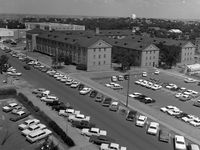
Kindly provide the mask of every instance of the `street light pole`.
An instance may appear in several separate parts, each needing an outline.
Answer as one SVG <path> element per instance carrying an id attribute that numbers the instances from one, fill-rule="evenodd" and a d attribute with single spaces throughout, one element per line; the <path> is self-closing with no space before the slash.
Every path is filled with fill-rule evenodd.
<path id="1" fill-rule="evenodd" d="M 126 107 L 128 107 L 128 103 L 129 93 L 130 79 L 130 72 L 128 71 L 127 77 L 128 75 L 127 86 L 127 96 L 126 103 Z"/>

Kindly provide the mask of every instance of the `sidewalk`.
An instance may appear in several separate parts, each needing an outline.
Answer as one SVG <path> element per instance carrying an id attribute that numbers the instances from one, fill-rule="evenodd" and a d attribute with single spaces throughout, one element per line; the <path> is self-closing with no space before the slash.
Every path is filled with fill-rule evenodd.
<path id="1" fill-rule="evenodd" d="M 160 112 L 160 111 L 153 109 L 145 105 L 144 105 L 137 101 L 131 101 L 130 99 L 132 98 L 129 98 L 129 105 L 130 108 L 135 110 L 158 122 L 171 130 L 175 131 L 176 133 L 184 136 L 191 141 L 192 141 L 195 143 L 200 144 L 200 130 L 189 125 L 174 118 L 170 116 L 165 115 L 165 114 Z M 83 74 L 82 73 L 78 74 L 79 73 L 73 73 L 73 78 L 77 78 L 76 79 L 81 81 L 84 84 L 91 87 L 108 96 L 115 99 L 119 99 L 124 105 L 126 102 L 126 96 L 120 94 L 97 83 L 93 81 L 87 77 L 83 76 Z M 182 78 L 185 77 L 184 75 L 176 72 L 171 72 L 163 70 L 162 70 L 169 74 L 177 76 Z M 45 60 L 40 60 L 44 63 L 48 65 L 51 63 Z M 84 73 L 88 75 L 91 74 L 93 73 Z M 68 73 L 69 72 L 63 71 L 64 73 Z M 104 72 L 103 72 L 104 74 L 106 73 Z M 92 75 L 88 76 L 91 77 L 91 76 Z"/>

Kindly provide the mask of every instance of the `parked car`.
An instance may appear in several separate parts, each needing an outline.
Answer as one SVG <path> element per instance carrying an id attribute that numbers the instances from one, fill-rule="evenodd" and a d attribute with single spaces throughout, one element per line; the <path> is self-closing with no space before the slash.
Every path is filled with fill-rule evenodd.
<path id="1" fill-rule="evenodd" d="M 159 131 L 159 139 L 160 141 L 169 143 L 170 141 L 170 135 L 168 131 L 162 129 L 162 130 Z"/>
<path id="2" fill-rule="evenodd" d="M 27 113 L 23 114 L 20 116 L 10 117 L 12 118 L 8 119 L 14 122 L 21 120 L 27 117 L 32 113 L 28 112 L 25 112 Z"/>
<path id="3" fill-rule="evenodd" d="M 8 112 L 10 112 L 14 109 L 11 107 L 7 106 L 3 106 L 2 109 L 3 111 L 7 113 Z"/>
<path id="4" fill-rule="evenodd" d="M 50 106 L 61 105 L 63 104 L 64 106 L 64 103 L 59 101 L 48 101 L 47 103 L 46 101 L 46 105 Z"/>
<path id="5" fill-rule="evenodd" d="M 77 88 L 80 84 L 80 82 L 76 81 L 75 81 L 69 86 L 72 88 Z"/>
<path id="6" fill-rule="evenodd" d="M 154 74 L 157 75 L 161 72 L 159 70 L 155 70 Z"/>
<path id="7" fill-rule="evenodd" d="M 123 75 L 119 75 L 117 76 L 118 80 L 119 81 L 123 81 L 124 80 L 124 76 Z"/>
<path id="8" fill-rule="evenodd" d="M 52 131 L 48 130 L 49 129 L 45 129 L 43 130 L 38 130 L 37 132 L 33 132 L 27 136 L 26 135 L 26 140 L 30 142 L 30 143 L 34 143 L 35 142 L 43 139 L 47 137 L 52 134 Z"/>
<path id="9" fill-rule="evenodd" d="M 179 135 L 175 135 L 174 140 L 175 145 L 174 143 L 175 147 L 175 149 L 178 150 L 187 150 L 185 139 L 184 137 Z"/>
<path id="10" fill-rule="evenodd" d="M 101 136 L 93 135 L 92 135 L 89 140 L 89 142 L 99 145 L 103 144 L 101 143 L 109 144 L 115 142 L 115 140 L 108 136 L 100 135 Z"/>
<path id="11" fill-rule="evenodd" d="M 112 102 L 109 108 L 110 111 L 118 111 L 119 107 L 119 102 L 113 101 L 115 102 Z"/>
<path id="12" fill-rule="evenodd" d="M 126 120 L 130 121 L 134 121 L 137 115 L 137 111 L 131 110 L 130 110 L 127 115 L 126 118 Z"/>
<path id="13" fill-rule="evenodd" d="M 109 107 L 111 105 L 112 99 L 107 97 L 107 98 L 104 99 L 102 103 L 102 106 Z"/>
<path id="14" fill-rule="evenodd" d="M 145 77 L 147 77 L 147 72 L 142 72 L 142 76 Z"/>
<path id="15" fill-rule="evenodd" d="M 155 122 L 150 122 L 149 126 L 147 130 L 147 132 L 148 134 L 157 135 L 157 134 L 159 130 L 159 123 Z"/>
<path id="16" fill-rule="evenodd" d="M 154 103 L 157 102 L 153 99 L 149 97 L 145 97 L 144 99 L 140 99 L 140 102 L 142 102 L 146 104 L 150 103 Z"/>
<path id="17" fill-rule="evenodd" d="M 79 92 L 81 95 L 85 95 L 88 94 L 91 90 L 91 88 L 85 87 Z"/>
<path id="18" fill-rule="evenodd" d="M 145 125 L 147 121 L 147 117 L 143 115 L 139 115 L 139 116 L 136 121 L 136 126 L 142 127 L 145 126 Z"/>
<path id="19" fill-rule="evenodd" d="M 92 90 L 90 94 L 91 99 L 92 98 L 95 98 L 97 96 L 98 92 L 96 90 Z"/>
<path id="20" fill-rule="evenodd" d="M 54 105 L 51 107 L 53 108 L 51 109 L 59 112 L 61 110 L 65 110 L 69 108 L 73 108 L 70 106 L 66 106 L 66 105 L 62 103 L 58 105 Z"/>
<path id="21" fill-rule="evenodd" d="M 78 89 L 79 91 L 83 89 L 85 85 L 84 84 L 80 84 L 78 87 Z"/>
<path id="22" fill-rule="evenodd" d="M 108 144 L 102 143 L 100 147 L 100 150 L 127 150 L 127 148 L 123 146 L 118 146 L 120 145 L 116 143 L 112 143 Z"/>
<path id="23" fill-rule="evenodd" d="M 22 134 L 22 135 L 26 136 L 32 133 L 33 132 L 40 130 L 46 129 L 46 125 L 39 123 L 40 124 L 35 124 L 31 125 L 26 129 L 21 132 Z"/>
<path id="24" fill-rule="evenodd" d="M 190 78 L 185 78 L 184 81 L 186 83 L 193 83 L 197 82 L 197 80 Z"/>
<path id="25" fill-rule="evenodd" d="M 31 67 L 29 65 L 25 65 L 23 66 L 25 70 L 31 70 Z"/>
<path id="26" fill-rule="evenodd" d="M 143 94 L 136 92 L 133 93 L 128 95 L 130 96 L 128 97 L 134 98 L 139 96 Z"/>
<path id="27" fill-rule="evenodd" d="M 95 101 L 98 102 L 102 102 L 104 98 L 105 97 L 101 94 L 100 94 L 96 96 Z"/>
<path id="28" fill-rule="evenodd" d="M 200 150 L 199 146 L 196 144 L 189 144 L 188 146 L 188 150 Z"/>
<path id="29" fill-rule="evenodd" d="M 69 117 L 69 116 L 73 115 L 80 114 L 80 111 L 72 109 L 68 109 L 64 110 L 60 110 L 58 114 L 61 116 Z"/>
<path id="30" fill-rule="evenodd" d="M 42 93 L 43 92 L 47 90 L 43 88 L 37 88 L 39 89 L 35 89 L 31 92 L 34 94 Z"/>
<path id="31" fill-rule="evenodd" d="M 90 121 L 90 116 L 86 116 L 82 114 L 77 114 L 75 115 L 70 115 L 68 118 L 69 123 L 70 122 L 75 121 L 82 121 L 82 120 L 86 121 Z"/>
<path id="32" fill-rule="evenodd" d="M 31 125 L 35 124 L 39 124 L 40 122 L 40 120 L 36 119 L 29 119 L 25 121 L 23 121 L 25 122 L 19 125 L 18 126 L 19 129 L 21 130 L 25 130 L 26 129 Z"/>
<path id="33" fill-rule="evenodd" d="M 85 128 L 89 128 L 89 129 L 96 126 L 95 124 L 90 122 L 90 121 L 83 120 L 81 121 L 77 121 L 73 120 L 72 123 L 72 127 L 75 127 L 81 129 Z"/>
<path id="34" fill-rule="evenodd" d="M 89 137 L 93 135 L 97 135 L 98 136 L 102 135 L 106 136 L 107 135 L 107 131 L 103 130 L 101 130 L 98 128 L 93 128 L 87 129 L 89 128 L 83 128 L 81 131 L 81 135 L 89 136 Z"/>
<path id="35" fill-rule="evenodd" d="M 117 76 L 112 76 L 111 79 L 112 82 L 116 82 L 117 80 Z"/>
<path id="36" fill-rule="evenodd" d="M 200 100 L 199 100 L 195 102 L 192 104 L 197 107 L 200 107 Z"/>

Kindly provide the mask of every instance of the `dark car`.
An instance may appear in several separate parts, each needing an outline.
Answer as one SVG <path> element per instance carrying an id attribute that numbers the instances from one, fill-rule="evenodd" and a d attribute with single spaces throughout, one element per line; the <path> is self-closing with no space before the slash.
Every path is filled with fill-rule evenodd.
<path id="1" fill-rule="evenodd" d="M 147 104 L 149 103 L 153 103 L 157 102 L 153 99 L 148 97 L 143 98 L 145 99 L 140 99 L 140 102 Z"/>
<path id="2" fill-rule="evenodd" d="M 164 130 L 160 130 L 159 135 L 159 139 L 160 141 L 169 143 L 170 139 L 170 135 L 168 131 Z"/>
<path id="3" fill-rule="evenodd" d="M 46 105 L 50 106 L 59 105 L 63 104 L 63 102 L 57 101 L 50 101 L 46 102 Z"/>
<path id="4" fill-rule="evenodd" d="M 42 72 L 46 72 L 50 69 L 46 67 L 45 67 L 41 69 Z"/>
<path id="5" fill-rule="evenodd" d="M 72 105 L 71 107 L 69 103 L 66 104 L 62 103 L 58 105 L 53 105 L 52 108 L 52 110 L 58 111 L 68 109 L 73 109 Z"/>
<path id="6" fill-rule="evenodd" d="M 95 124 L 88 121 L 83 120 L 81 121 L 72 121 L 72 127 L 75 127 L 80 129 L 87 128 L 91 128 L 97 126 Z"/>
<path id="7" fill-rule="evenodd" d="M 126 120 L 130 121 L 134 121 L 136 117 L 137 113 L 137 111 L 131 110 L 130 110 L 127 115 L 126 118 Z"/>
<path id="8" fill-rule="evenodd" d="M 92 90 L 90 94 L 91 99 L 92 98 L 95 98 L 97 96 L 98 92 L 96 90 Z"/>
<path id="9" fill-rule="evenodd" d="M 189 115 L 186 113 L 182 113 L 184 112 L 181 113 L 177 115 L 174 116 L 178 119 L 182 119 L 180 118 L 185 117 Z"/>
<path id="10" fill-rule="evenodd" d="M 102 135 L 98 136 L 96 135 L 92 135 L 89 140 L 89 142 L 99 145 L 101 145 L 103 143 L 108 144 L 113 143 L 116 141 L 110 137 Z"/>
<path id="11" fill-rule="evenodd" d="M 31 114 L 30 112 L 26 112 L 26 113 L 20 116 L 12 117 L 9 119 L 14 122 L 18 121 L 27 117 Z"/>
<path id="12" fill-rule="evenodd" d="M 198 101 L 197 101 L 192 104 L 195 105 L 193 106 L 200 107 L 200 102 Z"/>
<path id="13" fill-rule="evenodd" d="M 79 91 L 83 89 L 84 88 L 84 84 L 80 84 L 78 87 L 78 89 Z"/>
<path id="14" fill-rule="evenodd" d="M 31 70 L 31 67 L 28 65 L 24 65 L 24 69 L 27 70 Z"/>
<path id="15" fill-rule="evenodd" d="M 102 101 L 102 106 L 109 107 L 111 105 L 112 101 L 112 99 L 110 98 L 105 98 L 103 102 Z"/>
<path id="16" fill-rule="evenodd" d="M 141 94 L 143 95 L 140 95 L 136 97 L 135 98 L 135 99 L 140 100 L 142 100 L 146 98 L 148 96 Z"/>
<path id="17" fill-rule="evenodd" d="M 96 96 L 95 101 L 98 102 L 102 102 L 104 98 L 105 97 L 101 94 L 100 94 Z"/>

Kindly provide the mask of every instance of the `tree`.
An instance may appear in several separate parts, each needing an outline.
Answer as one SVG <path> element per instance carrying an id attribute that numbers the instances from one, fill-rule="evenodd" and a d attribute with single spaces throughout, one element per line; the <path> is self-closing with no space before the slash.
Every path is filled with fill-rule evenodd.
<path id="1" fill-rule="evenodd" d="M 173 65 L 177 65 L 176 64 L 179 60 L 181 51 L 181 47 L 173 45 L 164 45 L 163 43 L 159 43 L 157 46 L 159 49 L 160 47 L 160 62 L 165 64 L 171 68 Z"/>
<path id="2" fill-rule="evenodd" d="M 0 71 L 2 75 L 3 71 L 3 70 L 7 70 L 6 67 L 7 67 L 6 64 L 8 64 L 8 59 L 9 59 L 7 55 L 1 55 L 0 58 Z"/>

